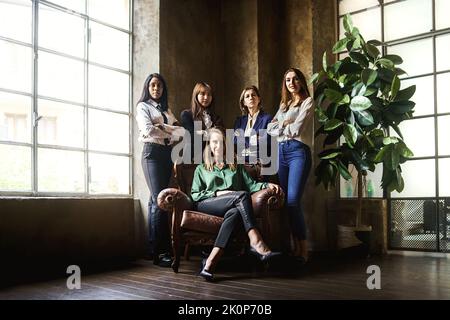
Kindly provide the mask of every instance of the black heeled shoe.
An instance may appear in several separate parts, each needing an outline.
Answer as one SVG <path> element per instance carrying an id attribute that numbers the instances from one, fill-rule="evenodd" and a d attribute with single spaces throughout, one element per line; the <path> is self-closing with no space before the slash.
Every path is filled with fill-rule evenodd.
<path id="1" fill-rule="evenodd" d="M 169 253 L 162 253 L 164 254 L 156 255 L 154 256 L 153 260 L 153 264 L 162 267 L 171 267 L 173 261 Z"/>
<path id="2" fill-rule="evenodd" d="M 258 252 L 252 247 L 250 247 L 250 253 L 251 253 L 258 258 L 261 262 L 265 262 L 270 260 L 275 257 L 281 256 L 281 252 L 271 252 L 267 254 L 263 255 Z"/>
<path id="3" fill-rule="evenodd" d="M 214 277 L 213 273 L 206 269 L 205 267 L 206 263 L 206 259 L 202 259 L 201 266 L 199 274 L 201 276 L 207 281 L 209 282 L 213 282 L 214 281 Z"/>

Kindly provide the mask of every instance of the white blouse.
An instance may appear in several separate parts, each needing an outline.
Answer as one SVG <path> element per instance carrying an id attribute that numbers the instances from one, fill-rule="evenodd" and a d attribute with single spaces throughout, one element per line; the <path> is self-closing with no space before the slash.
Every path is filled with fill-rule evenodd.
<path id="1" fill-rule="evenodd" d="M 310 96 L 299 105 L 289 107 L 285 113 L 280 108 L 274 117 L 272 122 L 268 124 L 267 133 L 272 136 L 276 137 L 278 142 L 286 141 L 291 139 L 295 139 L 304 143 L 307 144 L 307 141 L 302 136 L 303 131 L 306 123 L 310 120 L 314 110 L 313 105 L 313 100 Z M 293 122 L 283 127 L 282 124 L 286 119 L 292 119 Z"/>
<path id="2" fill-rule="evenodd" d="M 136 119 L 139 130 L 138 140 L 142 142 L 149 142 L 164 145 L 164 139 L 170 139 L 169 144 L 172 144 L 180 139 L 184 134 L 184 128 L 172 125 L 178 121 L 170 110 L 164 111 L 164 113 L 167 118 L 167 124 L 164 123 L 164 119 L 159 109 L 157 108 L 158 104 L 154 101 L 150 99 L 148 102 L 139 102 L 136 108 Z M 163 129 L 158 128 L 155 124 L 162 124 Z"/>

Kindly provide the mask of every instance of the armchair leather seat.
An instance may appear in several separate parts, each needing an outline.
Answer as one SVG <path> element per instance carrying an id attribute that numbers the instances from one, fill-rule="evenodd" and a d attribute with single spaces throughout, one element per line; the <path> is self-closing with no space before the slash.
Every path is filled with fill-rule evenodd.
<path id="1" fill-rule="evenodd" d="M 180 245 L 185 244 L 185 258 L 188 259 L 188 250 L 190 245 L 207 244 L 213 244 L 217 234 L 223 221 L 223 218 L 214 216 L 193 210 L 193 202 L 189 196 L 195 169 L 197 165 L 187 164 L 181 164 L 174 167 L 176 180 L 178 185 L 178 189 L 172 188 L 168 188 L 161 191 L 158 196 L 158 206 L 172 215 L 171 236 L 174 258 L 172 269 L 177 273 L 180 262 Z M 251 194 L 253 209 L 257 224 L 265 240 L 272 249 L 279 249 L 285 245 L 286 241 L 286 232 L 282 232 L 284 218 L 281 215 L 281 209 L 283 205 L 284 195 L 279 196 L 269 189 L 264 189 Z M 246 167 L 247 172 L 256 180 L 258 179 L 256 170 L 250 166 Z M 233 240 L 244 243 L 246 238 L 242 235 Z"/>

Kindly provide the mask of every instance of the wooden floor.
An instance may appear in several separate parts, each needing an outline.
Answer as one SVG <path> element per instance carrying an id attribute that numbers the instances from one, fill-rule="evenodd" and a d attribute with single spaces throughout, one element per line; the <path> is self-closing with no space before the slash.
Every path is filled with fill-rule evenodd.
<path id="1" fill-rule="evenodd" d="M 180 271 L 177 275 L 169 269 L 152 266 L 152 261 L 140 260 L 119 268 L 86 274 L 82 270 L 81 290 L 69 290 L 66 286 L 66 278 L 53 279 L 24 284 L 17 284 L 7 287 L 0 288 L 0 300 L 19 299 L 130 299 L 134 300 L 151 299 L 189 299 L 237 299 L 241 300 L 254 299 L 258 300 L 329 299 L 450 299 L 450 266 L 448 258 L 402 256 L 398 255 L 388 255 L 382 258 L 342 260 L 331 257 L 314 257 L 310 263 L 297 272 L 285 274 L 274 271 L 229 271 L 224 267 L 216 275 L 218 279 L 217 283 L 208 283 L 196 275 L 199 265 L 199 258 L 194 257 L 192 261 L 182 261 Z M 366 272 L 368 265 L 378 265 L 381 269 L 381 290 L 367 290 L 366 281 L 369 276 Z"/>

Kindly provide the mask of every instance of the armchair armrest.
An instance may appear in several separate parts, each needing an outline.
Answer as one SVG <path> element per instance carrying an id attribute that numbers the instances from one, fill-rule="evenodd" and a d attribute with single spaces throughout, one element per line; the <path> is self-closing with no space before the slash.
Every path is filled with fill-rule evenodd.
<path id="1" fill-rule="evenodd" d="M 189 196 L 180 190 L 173 188 L 167 188 L 163 190 L 158 194 L 157 202 L 159 207 L 165 211 L 172 212 L 174 208 L 177 208 L 177 211 L 190 210 L 193 208 L 193 204 Z"/>
<path id="2" fill-rule="evenodd" d="M 280 195 L 277 195 L 272 189 L 266 188 L 254 193 L 251 195 L 252 201 L 252 205 L 255 213 L 267 208 L 270 209 L 278 209 L 282 207 L 284 203 L 284 194 L 282 190 Z"/>

